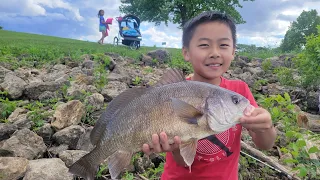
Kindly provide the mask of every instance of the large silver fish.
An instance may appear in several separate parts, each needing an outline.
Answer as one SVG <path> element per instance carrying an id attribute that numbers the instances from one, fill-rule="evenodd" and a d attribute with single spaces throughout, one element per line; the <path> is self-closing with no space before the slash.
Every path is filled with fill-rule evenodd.
<path id="1" fill-rule="evenodd" d="M 186 81 L 182 72 L 175 69 L 170 69 L 163 75 L 161 80 L 157 84 L 152 87 L 148 87 L 132 88 L 118 95 L 108 106 L 106 110 L 100 117 L 90 135 L 91 143 L 96 147 L 90 152 L 76 162 L 70 167 L 69 172 L 87 179 L 88 180 L 93 180 L 100 164 L 107 158 L 109 171 L 112 179 L 116 179 L 119 175 L 130 163 L 133 153 L 140 151 L 143 144 L 147 143 L 151 145 L 152 139 L 152 134 L 158 133 L 165 131 L 171 144 L 174 136 L 179 136 L 182 142 L 180 148 L 180 152 L 186 163 L 190 168 L 194 160 L 198 140 L 224 131 L 239 123 L 239 119 L 243 114 L 251 108 L 249 101 L 241 95 L 226 89 L 207 83 L 195 81 Z"/>

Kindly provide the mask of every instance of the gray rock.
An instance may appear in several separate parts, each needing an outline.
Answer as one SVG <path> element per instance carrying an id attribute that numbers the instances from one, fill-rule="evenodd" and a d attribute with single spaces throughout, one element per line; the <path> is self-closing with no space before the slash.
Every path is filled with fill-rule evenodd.
<path id="1" fill-rule="evenodd" d="M 239 75 L 239 78 L 244 81 L 251 87 L 253 87 L 255 81 L 253 77 L 250 72 L 244 72 L 244 73 Z"/>
<path id="2" fill-rule="evenodd" d="M 153 61 L 153 58 L 147 55 L 142 54 L 140 60 L 141 58 L 141 60 L 144 64 L 146 66 L 153 66 L 157 64 Z"/>
<path id="3" fill-rule="evenodd" d="M 65 144 L 69 145 L 69 148 L 72 149 L 76 149 L 77 144 L 79 139 L 81 135 L 85 133 L 85 129 L 78 125 L 72 125 L 70 126 L 65 128 L 57 132 L 53 135 L 53 139 L 59 144 Z"/>
<path id="4" fill-rule="evenodd" d="M 73 180 L 73 175 L 67 171 L 69 170 L 65 165 L 65 164 L 61 159 L 57 158 L 51 158 L 49 159 L 43 159 L 33 160 L 29 161 L 29 165 L 28 166 L 27 171 L 23 179 L 24 180 L 33 180 L 37 179 L 50 180 Z"/>
<path id="5" fill-rule="evenodd" d="M 262 76 L 265 74 L 261 67 L 248 67 L 243 71 L 247 71 L 251 73 L 252 74 L 256 74 L 256 75 L 261 77 Z"/>
<path id="6" fill-rule="evenodd" d="M 26 87 L 27 83 L 22 79 L 16 76 L 13 73 L 9 72 L 11 73 L 7 73 L 4 79 L 4 81 L 0 86 L 1 87 L 6 91 L 8 91 L 9 97 L 16 99 L 22 96 L 23 92 Z"/>
<path id="7" fill-rule="evenodd" d="M 88 152 L 92 150 L 93 150 L 94 146 L 91 143 L 90 136 L 91 130 L 92 132 L 93 127 L 88 127 L 85 129 L 85 133 L 82 134 L 79 139 L 78 142 L 76 149 L 79 150 L 88 151 Z"/>
<path id="8" fill-rule="evenodd" d="M 104 96 L 105 100 L 109 102 L 114 98 L 124 91 L 129 88 L 127 84 L 122 82 L 114 81 L 110 81 L 112 82 L 108 82 L 108 84 L 102 89 L 101 94 Z"/>
<path id="9" fill-rule="evenodd" d="M 49 144 L 50 144 L 53 133 L 53 129 L 51 128 L 51 124 L 47 123 L 45 124 L 41 127 L 39 129 L 35 130 L 36 133 L 43 138 L 44 143 Z"/>
<path id="10" fill-rule="evenodd" d="M 0 67 L 0 84 L 4 82 L 4 79 L 7 73 L 11 72 L 11 71 L 1 66 Z"/>
<path id="11" fill-rule="evenodd" d="M 9 139 L 12 134 L 18 129 L 17 125 L 13 124 L 5 123 L 0 123 L 0 141 L 7 139 Z"/>
<path id="12" fill-rule="evenodd" d="M 44 100 L 51 99 L 55 98 L 55 93 L 50 91 L 46 91 L 44 92 L 39 96 L 39 100 Z"/>
<path id="13" fill-rule="evenodd" d="M 92 106 L 92 110 L 94 111 L 99 110 L 103 107 L 104 103 L 104 96 L 98 93 L 95 93 L 93 94 L 88 97 L 87 98 L 88 105 Z"/>
<path id="14" fill-rule="evenodd" d="M 307 100 L 307 108 L 312 111 L 317 112 L 319 111 L 318 107 L 320 103 L 319 101 L 319 97 L 320 91 L 319 92 L 311 91 L 307 94 L 306 102 Z"/>
<path id="15" fill-rule="evenodd" d="M 112 72 L 108 75 L 107 79 L 109 82 L 112 81 L 116 81 L 123 82 L 127 83 L 130 82 L 130 77 L 128 75 L 115 73 L 113 72 Z"/>
<path id="16" fill-rule="evenodd" d="M 64 151 L 67 150 L 68 150 L 69 146 L 70 145 L 63 144 L 58 146 L 53 146 L 48 149 L 48 154 L 49 152 L 50 156 L 55 157 L 57 157 L 59 153 Z"/>
<path id="17" fill-rule="evenodd" d="M 23 108 L 17 108 L 13 111 L 15 112 L 12 112 L 8 118 L 8 121 L 12 123 L 18 120 L 19 119 L 18 117 L 22 114 L 23 114 L 27 112 L 27 110 Z"/>
<path id="18" fill-rule="evenodd" d="M 84 60 L 84 62 L 82 64 L 82 68 L 91 69 L 95 68 L 94 67 L 94 61 L 90 60 Z"/>
<path id="19" fill-rule="evenodd" d="M 236 67 L 233 71 L 234 74 L 242 74 L 243 73 L 243 69 L 238 67 Z"/>
<path id="20" fill-rule="evenodd" d="M 81 122 L 81 118 L 85 115 L 85 109 L 83 104 L 78 100 L 72 100 L 67 103 L 61 104 L 57 107 L 55 112 L 53 116 L 55 118 L 53 122 L 51 123 L 52 127 L 53 127 L 59 130 L 60 129 L 62 129 L 71 125 L 75 125 Z"/>
<path id="21" fill-rule="evenodd" d="M 10 156 L 23 157 L 29 159 L 29 160 L 42 157 L 44 152 L 46 151 L 46 146 L 43 141 L 42 137 L 39 136 L 33 132 L 28 129 L 23 129 L 17 131 L 8 139 L 4 141 L 0 144 L 0 152 L 10 152 Z"/>
<path id="22" fill-rule="evenodd" d="M 170 55 L 168 51 L 164 49 L 159 49 L 157 50 L 151 51 L 147 53 L 147 55 L 154 59 L 157 59 L 159 63 L 164 63 L 169 61 L 170 59 Z"/>
<path id="23" fill-rule="evenodd" d="M 19 157 L 0 157 L 0 179 L 3 180 L 12 180 L 21 178 L 25 175 L 29 161 L 27 159 Z"/>
<path id="24" fill-rule="evenodd" d="M 67 167 L 69 167 L 78 160 L 85 155 L 89 153 L 90 152 L 79 150 L 67 150 L 65 151 L 64 151 L 60 153 L 59 154 L 59 158 L 65 163 Z"/>
<path id="25" fill-rule="evenodd" d="M 27 97 L 34 100 L 38 100 L 40 95 L 44 92 L 46 91 L 50 91 L 53 92 L 58 90 L 64 85 L 68 82 L 62 79 L 61 79 L 62 81 L 49 82 L 33 83 L 30 84 L 26 86 L 26 88 L 24 92 Z"/>

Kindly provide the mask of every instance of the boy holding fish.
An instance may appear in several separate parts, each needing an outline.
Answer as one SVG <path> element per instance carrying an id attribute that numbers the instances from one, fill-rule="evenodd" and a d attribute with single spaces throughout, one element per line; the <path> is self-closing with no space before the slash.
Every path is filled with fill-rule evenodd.
<path id="1" fill-rule="evenodd" d="M 256 146 L 260 149 L 269 149 L 273 146 L 276 136 L 276 132 L 272 122 L 270 113 L 266 110 L 258 106 L 248 86 L 245 82 L 238 80 L 229 80 L 222 77 L 223 73 L 227 71 L 235 55 L 236 39 L 236 28 L 234 23 L 228 15 L 217 12 L 210 11 L 201 14 L 188 21 L 183 28 L 183 48 L 182 50 L 185 60 L 191 63 L 194 71 L 193 76 L 187 80 L 205 82 L 222 87 L 240 94 L 247 98 L 255 108 L 240 119 L 240 123 L 224 132 L 199 140 L 197 144 L 197 149 L 194 161 L 191 167 L 191 171 L 184 161 L 179 148 L 181 141 L 180 137 L 176 136 L 173 144 L 169 144 L 166 132 L 152 135 L 152 145 L 144 144 L 142 148 L 143 152 L 147 154 L 155 153 L 166 152 L 166 161 L 161 179 L 166 180 L 206 179 L 233 180 L 238 179 L 238 164 L 240 152 L 240 144 L 242 127 L 246 128 Z"/>

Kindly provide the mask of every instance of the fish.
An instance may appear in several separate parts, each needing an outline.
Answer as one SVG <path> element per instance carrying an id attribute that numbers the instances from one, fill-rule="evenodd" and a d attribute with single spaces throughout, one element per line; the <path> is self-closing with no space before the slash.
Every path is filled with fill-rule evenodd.
<path id="1" fill-rule="evenodd" d="M 248 99 L 237 93 L 226 89 L 219 86 L 210 84 L 205 82 L 186 80 L 182 71 L 174 68 L 169 68 L 163 75 L 157 83 L 149 87 L 140 87 L 130 88 L 117 96 L 110 102 L 95 124 L 90 136 L 90 140 L 94 147 L 92 151 L 82 157 L 69 167 L 69 172 L 73 174 L 84 178 L 88 180 L 93 180 L 100 164 L 107 160 L 109 172 L 112 179 L 116 179 L 124 169 L 130 165 L 132 155 L 137 152 L 140 152 L 143 144 L 149 144 L 152 148 L 152 134 L 166 133 L 170 144 L 174 143 L 173 136 L 179 136 L 181 140 L 180 148 L 180 152 L 186 164 L 191 168 L 195 157 L 198 140 L 205 138 L 213 134 L 217 134 L 225 131 L 239 123 L 239 118 L 249 111 L 253 110 Z"/>

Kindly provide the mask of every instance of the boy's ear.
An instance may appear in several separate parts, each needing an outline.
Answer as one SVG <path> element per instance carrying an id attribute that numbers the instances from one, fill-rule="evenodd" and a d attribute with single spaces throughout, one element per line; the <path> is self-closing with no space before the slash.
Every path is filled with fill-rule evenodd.
<path id="1" fill-rule="evenodd" d="M 184 47 L 182 49 L 182 53 L 185 60 L 185 61 L 189 61 L 190 59 L 188 48 Z"/>

